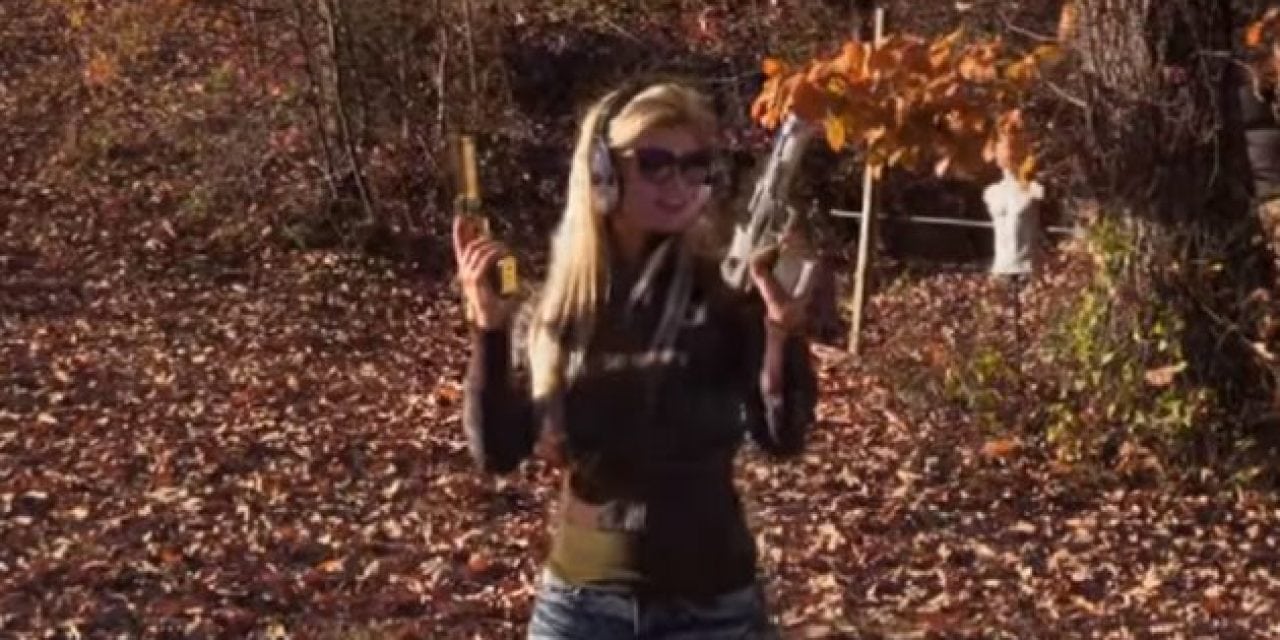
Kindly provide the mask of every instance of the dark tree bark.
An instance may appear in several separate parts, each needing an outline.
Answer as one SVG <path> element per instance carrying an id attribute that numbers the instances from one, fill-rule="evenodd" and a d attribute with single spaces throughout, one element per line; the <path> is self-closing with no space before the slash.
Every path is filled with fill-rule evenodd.
<path id="1" fill-rule="evenodd" d="M 1073 47 L 1080 68 L 1069 89 L 1085 103 L 1078 122 L 1087 144 L 1073 144 L 1074 190 L 1097 202 L 1102 216 L 1114 216 L 1131 229 L 1138 242 L 1133 260 L 1124 268 L 1130 289 L 1174 310 L 1181 320 L 1181 342 L 1190 382 L 1213 391 L 1226 423 L 1265 411 L 1274 378 L 1258 351 L 1257 323 L 1266 310 L 1257 291 L 1271 284 L 1267 250 L 1255 241 L 1261 230 L 1249 198 L 1249 173 L 1237 98 L 1238 69 L 1231 54 L 1234 17 L 1230 0 L 1079 0 L 1080 28 Z"/>

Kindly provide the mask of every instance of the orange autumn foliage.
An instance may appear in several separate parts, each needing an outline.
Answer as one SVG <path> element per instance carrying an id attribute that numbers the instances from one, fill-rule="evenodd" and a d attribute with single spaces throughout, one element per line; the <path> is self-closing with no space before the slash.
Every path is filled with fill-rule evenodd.
<path id="1" fill-rule="evenodd" d="M 983 157 L 996 141 L 998 119 L 1018 108 L 1044 67 L 1059 62 L 1063 52 L 1054 44 L 1043 45 L 1024 55 L 1011 55 L 1002 39 L 996 37 L 966 41 L 962 29 L 931 40 L 909 34 L 896 34 L 883 39 L 876 45 L 851 39 L 830 57 L 818 57 L 796 66 L 771 57 L 764 61 L 765 84 L 751 106 L 751 119 L 767 129 L 775 129 L 789 112 L 822 126 L 828 146 L 837 151 L 852 147 L 866 151 L 868 164 L 877 174 L 887 166 L 902 166 L 910 170 L 929 160 L 938 175 L 976 175 L 991 159 Z"/>

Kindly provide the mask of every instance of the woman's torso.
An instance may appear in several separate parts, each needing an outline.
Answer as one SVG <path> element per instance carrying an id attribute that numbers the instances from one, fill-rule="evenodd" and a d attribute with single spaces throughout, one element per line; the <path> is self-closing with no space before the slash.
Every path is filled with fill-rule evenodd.
<path id="1" fill-rule="evenodd" d="M 732 462 L 746 432 L 744 352 L 756 346 L 742 343 L 743 308 L 716 286 L 716 279 L 699 276 L 690 304 L 681 316 L 678 334 L 668 347 L 653 349 L 650 341 L 663 312 L 662 295 L 654 295 L 652 304 L 632 306 L 617 291 L 626 291 L 630 281 L 619 278 L 574 376 L 563 397 L 564 453 L 568 468 L 550 567 L 568 581 L 579 583 L 621 582 L 642 589 L 686 595 L 711 595 L 739 587 L 753 578 L 755 553 L 732 481 Z"/>

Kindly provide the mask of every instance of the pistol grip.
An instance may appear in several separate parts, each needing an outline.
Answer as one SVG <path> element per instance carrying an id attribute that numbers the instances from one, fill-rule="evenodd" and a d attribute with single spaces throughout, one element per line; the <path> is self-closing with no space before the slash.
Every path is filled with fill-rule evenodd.
<path id="1" fill-rule="evenodd" d="M 502 297 L 510 297 L 516 295 L 519 290 L 519 279 L 517 262 L 515 256 L 505 256 L 497 261 L 492 274 L 494 291 Z"/>

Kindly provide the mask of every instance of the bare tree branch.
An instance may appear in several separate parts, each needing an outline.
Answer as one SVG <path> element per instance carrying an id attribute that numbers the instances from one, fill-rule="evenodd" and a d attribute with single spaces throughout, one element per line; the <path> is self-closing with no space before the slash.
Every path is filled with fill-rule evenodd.
<path id="1" fill-rule="evenodd" d="M 1089 110 L 1089 104 L 1083 99 L 1070 94 L 1064 89 L 1054 82 L 1046 79 L 1042 83 L 1050 89 L 1053 93 L 1066 102 L 1083 110 Z"/>
<path id="2" fill-rule="evenodd" d="M 334 88 L 335 94 L 334 104 L 338 119 L 343 145 L 351 165 L 352 177 L 367 221 L 374 221 L 375 214 L 365 181 L 360 156 L 355 144 L 345 104 L 347 97 L 344 79 L 345 75 L 338 38 L 338 26 L 335 22 L 340 19 L 341 13 L 338 4 L 343 0 L 320 0 L 323 7 L 321 15 L 325 21 L 328 35 L 329 51 L 335 74 Z"/>
<path id="3" fill-rule="evenodd" d="M 308 86 L 306 93 L 311 104 L 316 126 L 315 130 L 324 154 L 325 161 L 324 178 L 331 198 L 336 198 L 337 194 L 336 184 L 334 178 L 336 172 L 335 157 L 329 138 L 327 123 L 320 94 L 322 87 L 315 65 L 312 47 L 306 33 L 305 13 L 302 6 L 303 0 L 294 0 L 295 20 L 295 34 L 303 51 Z"/>
<path id="4" fill-rule="evenodd" d="M 1019 26 L 1013 23 L 1006 13 L 1002 11 L 999 15 L 1006 29 L 1015 33 L 1018 33 L 1036 41 L 1045 42 L 1057 42 L 1057 37 L 1053 35 L 1042 34 Z"/>

